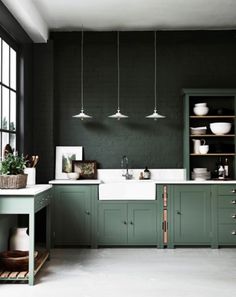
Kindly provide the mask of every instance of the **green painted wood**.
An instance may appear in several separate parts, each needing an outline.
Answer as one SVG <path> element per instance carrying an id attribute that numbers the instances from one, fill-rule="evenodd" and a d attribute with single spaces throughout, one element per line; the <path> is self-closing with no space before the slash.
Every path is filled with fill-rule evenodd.
<path id="1" fill-rule="evenodd" d="M 128 240 L 129 244 L 140 245 L 157 245 L 158 236 L 157 229 L 157 203 L 153 202 L 154 203 L 142 202 L 143 203 L 138 202 L 128 203 Z"/>
<path id="2" fill-rule="evenodd" d="M 98 228 L 99 230 L 99 245 L 123 245 L 128 243 L 128 237 L 127 232 L 128 228 L 127 213 L 127 203 L 111 202 L 99 202 Z"/>
<path id="3" fill-rule="evenodd" d="M 206 186 L 186 185 L 179 185 L 173 186 L 174 192 L 173 214 L 174 232 L 174 244 L 211 244 L 211 213 L 210 186 Z"/>
<path id="4" fill-rule="evenodd" d="M 56 185 L 54 193 L 54 225 L 53 223 L 54 244 L 59 246 L 82 245 L 91 245 L 91 226 L 92 228 L 91 218 L 93 214 L 92 211 L 92 207 L 94 208 L 92 201 L 95 197 L 96 191 L 94 191 L 94 186 L 80 185 L 81 186 L 73 185 Z"/>
<path id="5" fill-rule="evenodd" d="M 236 245 L 236 225 L 235 223 L 233 224 L 219 224 L 218 231 L 219 229 L 218 239 L 219 237 L 219 245 Z"/>

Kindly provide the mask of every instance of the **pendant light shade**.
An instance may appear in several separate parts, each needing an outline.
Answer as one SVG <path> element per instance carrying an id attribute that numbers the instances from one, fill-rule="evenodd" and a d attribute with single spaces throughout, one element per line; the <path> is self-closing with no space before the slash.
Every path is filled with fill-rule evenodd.
<path id="1" fill-rule="evenodd" d="M 154 105 L 154 110 L 153 114 L 146 116 L 146 118 L 157 120 L 158 119 L 165 118 L 165 116 L 161 115 L 157 112 L 157 79 L 156 62 L 157 58 L 156 49 L 156 30 L 154 33 Z"/>
<path id="2" fill-rule="evenodd" d="M 114 114 L 107 117 L 112 118 L 119 120 L 124 118 L 128 118 L 129 117 L 125 115 L 120 112 L 120 67 L 119 63 L 120 65 L 119 57 L 120 59 L 119 50 L 119 32 L 117 32 L 117 83 L 117 112 Z"/>
<path id="3" fill-rule="evenodd" d="M 83 61 L 84 57 L 83 53 L 84 47 L 84 32 L 82 29 L 81 36 L 81 110 L 79 114 L 73 116 L 74 118 L 78 118 L 82 120 L 85 119 L 92 118 L 92 116 L 90 116 L 84 113 L 84 100 L 83 96 L 84 94 L 83 79 L 84 73 Z"/>

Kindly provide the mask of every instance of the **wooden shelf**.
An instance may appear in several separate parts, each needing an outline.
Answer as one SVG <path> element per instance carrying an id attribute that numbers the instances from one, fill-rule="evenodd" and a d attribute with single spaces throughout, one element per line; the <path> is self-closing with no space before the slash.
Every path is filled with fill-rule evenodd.
<path id="1" fill-rule="evenodd" d="M 236 154 L 234 153 L 214 153 L 200 154 L 191 153 L 190 156 L 202 156 L 200 157 L 209 156 L 235 156 Z"/>
<path id="2" fill-rule="evenodd" d="M 203 116 L 191 115 L 190 118 L 197 119 L 216 119 L 214 118 L 219 119 L 235 119 L 235 116 L 233 115 L 220 115 L 222 116 L 218 115 L 207 115 Z"/>
<path id="3" fill-rule="evenodd" d="M 235 134 L 230 134 L 220 135 L 210 134 L 196 135 L 192 135 L 191 133 L 190 137 L 202 137 L 200 138 L 207 137 L 235 137 Z"/>
<path id="4" fill-rule="evenodd" d="M 2 270 L 0 266 L 0 281 L 28 281 L 28 271 L 7 271 L 3 269 Z M 39 253 L 36 260 L 35 275 L 37 274 L 37 273 L 43 265 L 49 256 L 49 252 L 47 251 L 39 251 Z"/>

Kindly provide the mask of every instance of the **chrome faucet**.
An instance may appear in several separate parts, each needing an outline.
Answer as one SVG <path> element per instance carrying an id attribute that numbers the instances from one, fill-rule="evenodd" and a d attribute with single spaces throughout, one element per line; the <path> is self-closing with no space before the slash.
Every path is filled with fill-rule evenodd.
<path id="1" fill-rule="evenodd" d="M 126 170 L 126 173 L 124 174 L 121 175 L 124 176 L 128 181 L 128 179 L 132 179 L 132 174 L 129 173 L 128 164 L 128 157 L 124 155 L 121 160 L 121 168 L 124 170 Z"/>

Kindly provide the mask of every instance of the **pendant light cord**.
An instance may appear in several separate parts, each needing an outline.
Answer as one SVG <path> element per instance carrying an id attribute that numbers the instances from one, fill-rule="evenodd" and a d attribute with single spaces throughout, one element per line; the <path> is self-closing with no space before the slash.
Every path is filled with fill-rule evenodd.
<path id="1" fill-rule="evenodd" d="M 117 109 L 120 110 L 120 35 L 118 31 L 117 34 Z"/>
<path id="2" fill-rule="evenodd" d="M 117 94 L 118 97 L 117 98 L 118 104 L 117 109 L 120 110 L 120 56 L 119 41 L 119 32 L 117 32 L 117 89 L 118 87 Z"/>
<path id="3" fill-rule="evenodd" d="M 155 108 L 156 111 L 157 107 L 157 75 L 156 71 L 157 73 L 156 64 L 157 60 L 156 45 L 156 30 L 154 33 L 154 92 Z"/>
<path id="4" fill-rule="evenodd" d="M 84 75 L 83 70 L 83 57 L 84 59 L 83 55 L 84 41 L 84 32 L 82 28 L 81 37 L 81 108 L 83 111 L 83 73 Z"/>

